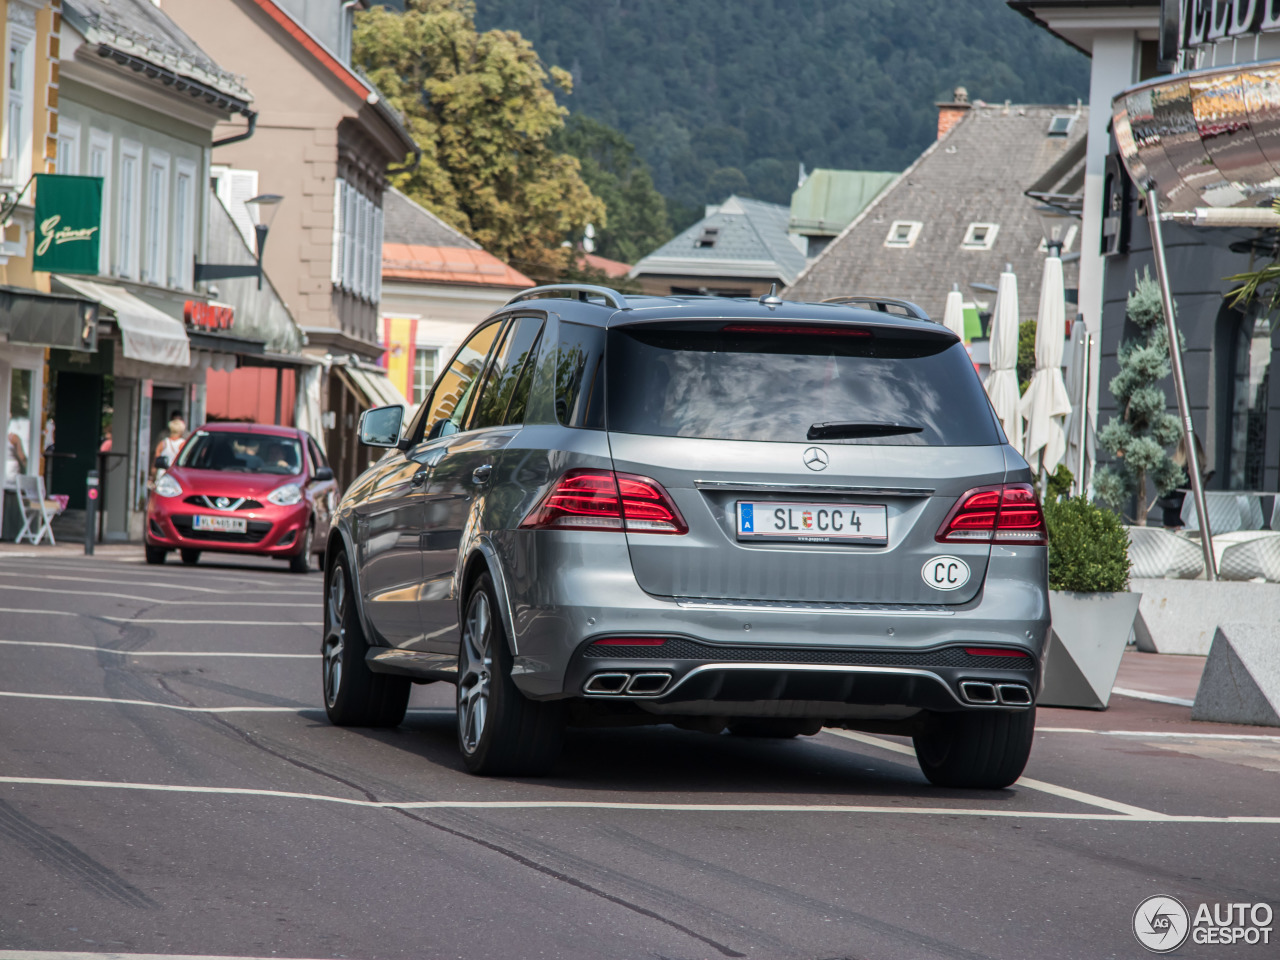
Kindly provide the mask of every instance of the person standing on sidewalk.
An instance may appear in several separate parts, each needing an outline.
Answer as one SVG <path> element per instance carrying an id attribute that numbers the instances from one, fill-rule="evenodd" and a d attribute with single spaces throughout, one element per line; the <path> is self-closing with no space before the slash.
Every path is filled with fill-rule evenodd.
<path id="1" fill-rule="evenodd" d="M 185 442 L 186 436 L 186 423 L 180 414 L 174 414 L 168 422 L 169 434 L 158 443 L 154 453 L 155 458 L 166 457 L 168 465 L 173 465 Z M 155 466 L 155 459 L 153 458 L 152 474 L 151 481 L 153 485 L 166 471 Z"/>

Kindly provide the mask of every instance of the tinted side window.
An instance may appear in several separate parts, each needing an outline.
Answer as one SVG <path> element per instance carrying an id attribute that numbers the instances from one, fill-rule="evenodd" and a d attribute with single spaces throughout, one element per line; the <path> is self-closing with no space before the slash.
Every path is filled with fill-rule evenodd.
<path id="1" fill-rule="evenodd" d="M 561 322 L 555 376 L 555 408 L 558 422 L 565 426 L 604 429 L 604 359 L 605 329 L 567 322 Z"/>
<path id="2" fill-rule="evenodd" d="M 523 424 L 527 407 L 533 379 L 537 364 L 538 348 L 542 339 L 541 330 L 537 339 L 529 349 L 527 358 L 515 384 L 512 396 L 503 421 L 504 425 Z"/>
<path id="3" fill-rule="evenodd" d="M 468 407 L 478 377 L 484 367 L 487 356 L 503 324 L 494 321 L 476 332 L 461 346 L 439 379 L 417 415 L 412 438 L 414 443 L 457 432 Z"/>
<path id="4" fill-rule="evenodd" d="M 469 429 L 477 429 L 502 424 L 517 382 L 535 344 L 542 324 L 541 318 L 519 317 L 511 324 L 489 367 L 484 386 L 479 395 Z"/>

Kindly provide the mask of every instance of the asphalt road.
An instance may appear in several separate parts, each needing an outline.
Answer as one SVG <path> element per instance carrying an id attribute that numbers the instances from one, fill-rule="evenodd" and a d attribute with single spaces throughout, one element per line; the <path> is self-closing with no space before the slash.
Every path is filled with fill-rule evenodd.
<path id="1" fill-rule="evenodd" d="M 1280 917 L 1280 739 L 1273 730 L 1191 724 L 1186 708 L 1119 699 L 1107 715 L 1044 710 L 1027 778 L 1005 792 L 955 792 L 928 786 L 903 740 L 831 732 L 787 742 L 747 741 L 660 728 L 573 732 L 555 777 L 533 781 L 478 779 L 463 772 L 455 749 L 451 686 L 416 686 L 407 722 L 394 732 L 331 728 L 320 706 L 320 574 L 294 575 L 271 563 L 145 566 L 131 555 L 86 559 L 5 553 L 0 554 L 0 960 L 64 953 L 316 958 L 958 958 L 1148 957 L 1131 932 L 1133 911 L 1146 896 L 1165 893 L 1188 903 L 1268 902 Z M 1276 957 L 1275 936 L 1271 945 L 1184 945 L 1179 957 Z"/>

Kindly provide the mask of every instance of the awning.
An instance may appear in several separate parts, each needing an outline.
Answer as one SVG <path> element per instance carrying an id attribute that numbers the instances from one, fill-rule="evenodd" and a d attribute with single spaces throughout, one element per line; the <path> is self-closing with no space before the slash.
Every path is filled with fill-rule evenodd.
<path id="1" fill-rule="evenodd" d="M 14 286 L 0 285 L 0 341 L 88 352 L 96 351 L 96 325 L 97 309 L 92 297 L 88 302 L 77 296 L 50 293 Z"/>
<path id="2" fill-rule="evenodd" d="M 185 368 L 191 365 L 189 340 L 183 324 L 135 296 L 123 287 L 111 283 L 54 275 L 57 282 L 111 310 L 121 331 L 124 357 L 138 361 Z"/>
<path id="3" fill-rule="evenodd" d="M 352 386 L 356 391 L 364 396 L 372 407 L 395 405 L 410 406 L 406 400 L 388 378 L 385 371 L 379 368 L 359 367 L 352 365 L 343 365 L 334 367 Z"/>

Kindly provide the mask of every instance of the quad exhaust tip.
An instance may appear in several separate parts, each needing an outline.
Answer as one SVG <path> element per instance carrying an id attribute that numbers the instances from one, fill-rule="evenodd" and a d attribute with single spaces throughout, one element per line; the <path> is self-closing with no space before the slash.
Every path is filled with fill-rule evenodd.
<path id="1" fill-rule="evenodd" d="M 995 683 L 983 681 L 962 681 L 959 686 L 963 699 L 969 703 L 987 705 L 1029 706 L 1032 702 L 1031 690 L 1023 684 L 1009 683 Z"/>
<path id="2" fill-rule="evenodd" d="M 666 671 L 630 673 L 621 672 L 610 672 L 594 674 L 584 685 L 584 692 L 589 695 L 607 696 L 652 697 L 661 694 L 672 682 L 672 674 Z"/>

